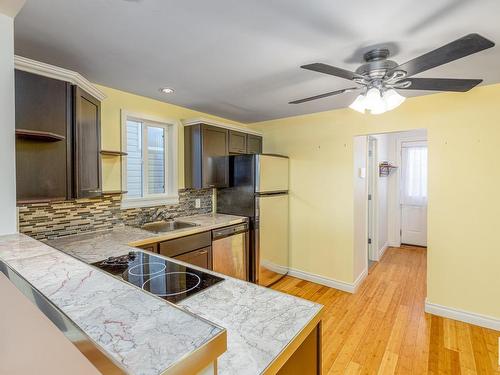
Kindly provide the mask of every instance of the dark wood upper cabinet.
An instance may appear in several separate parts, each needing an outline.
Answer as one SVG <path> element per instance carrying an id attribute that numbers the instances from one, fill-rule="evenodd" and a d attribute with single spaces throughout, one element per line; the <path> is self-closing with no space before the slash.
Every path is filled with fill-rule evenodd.
<path id="1" fill-rule="evenodd" d="M 68 160 L 72 153 L 71 136 L 71 84 L 62 81 L 16 70 L 15 75 L 16 145 L 16 170 L 17 198 L 18 202 L 23 203 L 56 200 L 64 200 L 70 198 L 71 174 L 71 164 Z"/>
<path id="2" fill-rule="evenodd" d="M 185 187 L 198 189 L 202 188 L 225 187 L 228 185 L 229 176 L 227 155 L 229 154 L 228 149 L 228 143 L 229 135 L 228 130 L 205 124 L 198 124 L 184 127 L 185 147 Z"/>
<path id="3" fill-rule="evenodd" d="M 196 124 L 192 122 L 184 127 L 184 146 L 185 184 L 186 188 L 212 188 L 227 187 L 229 183 L 229 168 L 227 156 L 231 154 L 262 153 L 262 137 L 255 135 L 249 134 L 220 126 L 209 125 L 201 122 Z"/>
<path id="4" fill-rule="evenodd" d="M 208 125 L 202 125 L 202 177 L 203 187 L 224 187 L 228 186 L 229 180 L 229 168 L 228 161 L 226 157 L 228 154 L 228 130 Z"/>
<path id="5" fill-rule="evenodd" d="M 247 153 L 250 154 L 261 154 L 262 152 L 262 138 L 263 137 L 255 135 L 249 134 L 247 136 Z"/>
<path id="6" fill-rule="evenodd" d="M 75 198 L 83 198 L 99 196 L 102 194 L 101 175 L 100 138 L 100 102 L 95 98 L 77 86 L 73 86 L 74 136 L 74 192 Z"/>
<path id="7" fill-rule="evenodd" d="M 16 161 L 17 199 L 18 203 L 44 202 L 96 196 L 101 194 L 100 133 L 100 102 L 89 94 L 67 82 L 17 70 L 15 74 L 16 134 Z"/>
<path id="8" fill-rule="evenodd" d="M 229 153 L 234 154 L 243 154 L 247 153 L 247 134 L 240 132 L 229 130 Z"/>

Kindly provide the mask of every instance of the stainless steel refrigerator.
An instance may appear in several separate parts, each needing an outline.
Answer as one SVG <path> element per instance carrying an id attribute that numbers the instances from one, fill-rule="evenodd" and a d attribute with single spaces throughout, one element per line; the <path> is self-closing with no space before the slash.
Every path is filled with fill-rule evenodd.
<path id="1" fill-rule="evenodd" d="M 258 155 L 235 155 L 229 156 L 229 187 L 217 189 L 217 212 L 222 213 L 249 217 L 250 244 L 248 257 L 249 261 L 249 280 L 268 287 L 288 273 L 289 265 L 288 226 L 288 177 L 289 161 L 288 157 L 277 155 L 260 154 Z"/>

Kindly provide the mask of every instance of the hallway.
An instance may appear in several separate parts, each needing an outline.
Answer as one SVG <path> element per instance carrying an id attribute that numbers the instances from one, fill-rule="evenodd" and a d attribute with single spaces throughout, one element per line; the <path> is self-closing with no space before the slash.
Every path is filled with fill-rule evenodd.
<path id="1" fill-rule="evenodd" d="M 381 260 L 370 268 L 368 276 L 355 295 L 310 282 L 291 277 L 287 277 L 275 285 L 274 289 L 314 301 L 326 305 L 323 321 L 323 374 L 469 374 L 500 374 L 498 363 L 498 342 L 499 332 L 423 313 L 426 290 L 426 248 L 404 246 L 400 248 L 389 248 Z"/>

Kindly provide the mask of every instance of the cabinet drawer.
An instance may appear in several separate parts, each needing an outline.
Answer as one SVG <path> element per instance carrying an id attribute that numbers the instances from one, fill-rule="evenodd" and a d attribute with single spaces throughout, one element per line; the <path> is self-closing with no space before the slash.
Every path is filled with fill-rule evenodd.
<path id="1" fill-rule="evenodd" d="M 211 269 L 211 247 L 207 247 L 176 256 L 173 258 L 175 259 L 207 269 Z"/>
<path id="2" fill-rule="evenodd" d="M 169 257 L 175 257 L 182 254 L 195 250 L 211 246 L 211 232 L 205 232 L 196 234 L 171 240 L 159 243 L 159 254 Z"/>

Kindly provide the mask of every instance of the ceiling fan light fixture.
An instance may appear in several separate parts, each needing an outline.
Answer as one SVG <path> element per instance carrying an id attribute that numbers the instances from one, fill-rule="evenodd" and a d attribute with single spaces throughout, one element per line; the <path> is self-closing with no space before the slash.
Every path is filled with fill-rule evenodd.
<path id="1" fill-rule="evenodd" d="M 365 103 L 366 109 L 370 110 L 371 114 L 380 114 L 386 112 L 386 105 L 381 93 L 381 92 L 378 88 L 372 87 L 367 91 L 366 96 Z"/>
<path id="2" fill-rule="evenodd" d="M 388 111 L 392 110 L 396 108 L 402 104 L 406 99 L 404 96 L 400 95 L 397 91 L 393 89 L 388 89 L 390 90 L 385 91 L 383 97 L 386 104 L 386 107 Z"/>
<path id="3" fill-rule="evenodd" d="M 361 94 L 357 96 L 357 97 L 354 101 L 354 102 L 348 107 L 360 113 L 365 114 L 366 107 L 365 102 L 365 95 Z"/>

